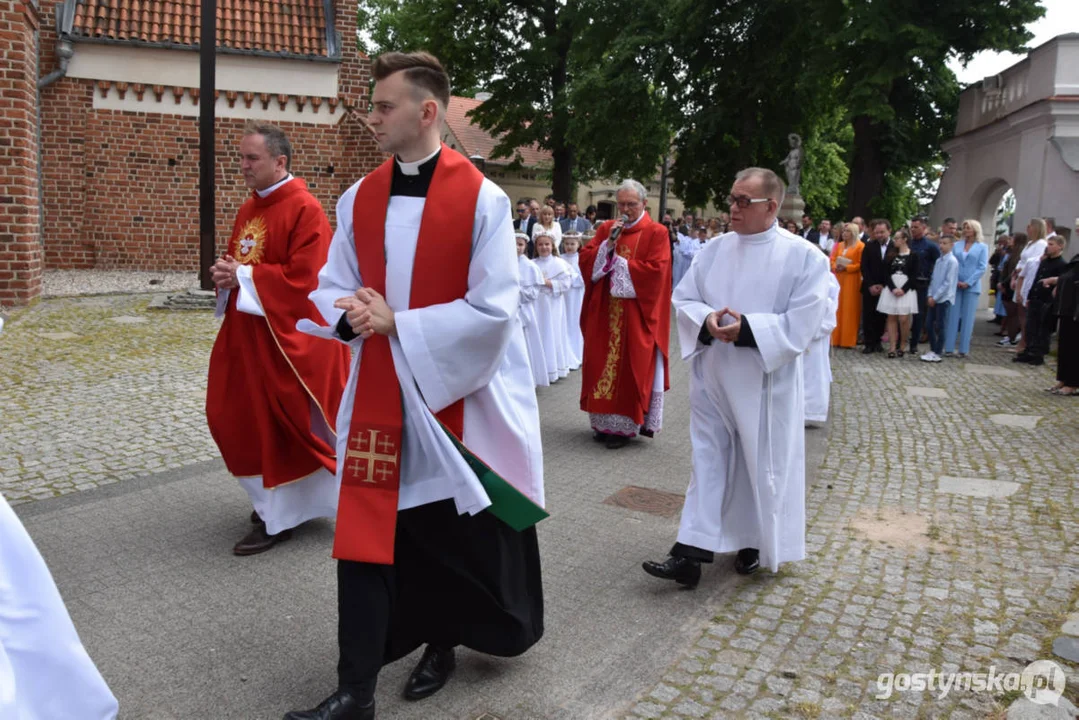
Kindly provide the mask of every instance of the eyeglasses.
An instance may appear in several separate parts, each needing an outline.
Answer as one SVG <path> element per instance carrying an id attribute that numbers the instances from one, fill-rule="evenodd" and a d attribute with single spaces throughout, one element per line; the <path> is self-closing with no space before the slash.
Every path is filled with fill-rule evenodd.
<path id="1" fill-rule="evenodd" d="M 772 199 L 770 198 L 752 198 L 745 196 L 737 196 L 729 195 L 726 199 L 727 204 L 732 207 L 736 205 L 742 209 L 746 209 L 752 204 L 768 202 Z"/>
<path id="2" fill-rule="evenodd" d="M 519 213 L 524 213 L 528 212 L 528 208 L 518 208 L 517 211 Z"/>

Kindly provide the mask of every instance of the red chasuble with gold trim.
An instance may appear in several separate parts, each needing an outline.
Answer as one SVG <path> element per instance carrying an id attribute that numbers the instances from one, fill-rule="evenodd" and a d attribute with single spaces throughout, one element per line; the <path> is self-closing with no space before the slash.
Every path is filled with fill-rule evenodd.
<path id="1" fill-rule="evenodd" d="M 579 251 L 579 266 L 585 285 L 581 316 L 584 347 L 580 408 L 589 413 L 622 415 L 641 425 L 650 404 L 656 361 L 655 350 L 661 350 L 664 367 L 664 390 L 670 389 L 667 365 L 670 330 L 672 280 L 670 242 L 666 227 L 652 220 L 647 214 L 634 227 L 624 229 L 617 241 L 615 252 L 626 260 L 637 298 L 617 298 L 610 295 L 610 274 L 602 276 L 596 283 L 592 281 L 594 264 L 606 262 L 606 257 L 597 257 L 600 246 L 609 237 L 613 222 L 607 222 L 600 227 L 592 241 Z"/>
<path id="2" fill-rule="evenodd" d="M 348 447 L 343 468 L 333 556 L 339 559 L 392 565 L 400 480 L 403 417 L 401 393 L 388 337 L 375 334 L 363 342 Z M 411 280 L 410 308 L 420 308 L 464 298 L 467 292 L 474 218 L 483 176 L 463 155 L 443 145 L 434 171 L 422 213 Z M 358 268 L 364 285 L 386 296 L 385 227 L 395 160 L 391 158 L 362 180 L 355 199 L 353 217 Z M 435 415 L 459 441 L 463 436 L 464 400 L 459 400 Z"/>
<path id="3" fill-rule="evenodd" d="M 231 291 L 225 316 L 211 353 L 206 406 L 208 425 L 231 474 L 242 477 L 261 475 L 266 489 L 307 477 L 321 468 L 336 473 L 335 447 L 311 431 L 313 423 L 333 430 L 351 359 L 346 346 L 298 332 L 295 325 L 300 318 L 321 317 L 307 295 L 318 286 L 318 272 L 326 261 L 333 232 L 321 206 L 300 178 L 292 180 L 263 199 L 254 192 L 237 214 L 227 252 L 242 263 L 251 267 L 259 305 L 265 318 L 237 310 L 238 289 Z"/>

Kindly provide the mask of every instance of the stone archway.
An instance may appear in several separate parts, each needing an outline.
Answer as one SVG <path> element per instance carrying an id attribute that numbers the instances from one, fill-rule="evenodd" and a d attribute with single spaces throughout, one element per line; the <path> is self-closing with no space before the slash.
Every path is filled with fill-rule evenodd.
<path id="1" fill-rule="evenodd" d="M 950 158 L 932 207 L 931 222 L 938 225 L 945 217 L 976 218 L 983 224 L 988 242 L 992 242 L 995 212 L 1009 186 L 1016 193 L 1015 229 L 1022 229 L 1032 217 L 1054 217 L 1060 226 L 1071 226 L 1079 213 L 1075 200 L 1079 197 L 1079 61 L 1079 35 L 1062 35 L 1033 50 L 1027 58 L 995 77 L 961 92 L 954 137 L 942 145 Z M 1068 256 L 1076 252 L 1076 242 L 1065 251 Z"/>
<path id="2" fill-rule="evenodd" d="M 971 195 L 969 206 L 973 211 L 972 215 L 982 226 L 986 242 L 990 244 L 991 248 L 996 236 L 996 216 L 1004 196 L 1013 186 L 1003 178 L 990 178 L 977 187 Z"/>

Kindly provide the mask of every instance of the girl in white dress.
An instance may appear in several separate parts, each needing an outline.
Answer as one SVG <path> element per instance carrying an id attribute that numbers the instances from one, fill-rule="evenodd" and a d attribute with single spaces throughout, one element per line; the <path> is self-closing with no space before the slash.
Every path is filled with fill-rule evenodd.
<path id="1" fill-rule="evenodd" d="M 888 358 L 903 357 L 910 331 L 912 314 L 918 314 L 917 294 L 914 288 L 914 278 L 918 277 L 918 256 L 909 249 L 909 236 L 906 230 L 900 229 L 893 235 L 893 244 L 886 253 L 884 261 L 889 273 L 885 288 L 881 292 L 876 311 L 887 315 L 887 332 L 889 340 Z"/>
<path id="2" fill-rule="evenodd" d="M 543 273 L 545 281 L 536 302 L 536 313 L 543 337 L 543 345 L 549 381 L 554 382 L 569 375 L 568 337 L 566 330 L 566 317 L 564 307 L 564 297 L 572 282 L 572 271 L 569 265 L 555 255 L 556 249 L 553 237 L 545 228 L 534 234 L 537 257 L 533 261 Z"/>
<path id="3" fill-rule="evenodd" d="M 576 370 L 580 368 L 583 357 L 583 336 L 580 324 L 580 315 L 583 301 L 584 289 L 584 282 L 579 270 L 578 252 L 580 245 L 581 236 L 576 233 L 565 235 L 563 239 L 561 259 L 571 267 L 573 276 L 571 285 L 565 297 L 565 303 L 567 330 L 571 355 L 571 370 Z"/>
<path id="4" fill-rule="evenodd" d="M 520 300 L 519 315 L 525 337 L 527 351 L 535 386 L 549 386 L 549 381 L 541 331 L 537 320 L 535 302 L 545 284 L 542 271 L 526 255 L 528 236 L 523 233 L 517 233 L 516 237 L 520 282 Z"/>

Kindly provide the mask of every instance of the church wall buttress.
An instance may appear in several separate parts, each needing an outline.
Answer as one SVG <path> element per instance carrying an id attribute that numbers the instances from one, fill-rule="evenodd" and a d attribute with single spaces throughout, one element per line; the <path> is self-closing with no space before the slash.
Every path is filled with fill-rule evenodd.
<path id="1" fill-rule="evenodd" d="M 24 305 L 40 294 L 42 267 L 40 213 L 37 179 L 37 57 L 36 32 L 40 19 L 36 6 L 26 0 L 0 0 L 0 57 L 4 58 L 7 70 L 0 74 L 0 95 L 5 101 L 0 118 L 0 307 Z"/>

